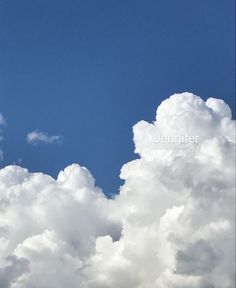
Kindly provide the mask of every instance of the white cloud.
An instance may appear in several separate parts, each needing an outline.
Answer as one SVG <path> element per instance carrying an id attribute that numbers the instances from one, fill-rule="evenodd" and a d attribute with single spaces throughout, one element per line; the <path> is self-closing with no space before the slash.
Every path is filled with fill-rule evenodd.
<path id="1" fill-rule="evenodd" d="M 234 188 L 235 124 L 231 119 L 230 109 L 222 100 L 210 99 L 205 103 L 201 98 L 188 93 L 171 96 L 158 107 L 156 121 L 152 123 L 142 121 L 134 126 L 134 134 L 135 148 L 140 158 L 125 164 L 121 170 L 121 176 L 125 181 L 118 195 L 113 199 L 107 199 L 99 188 L 94 185 L 94 180 L 90 172 L 85 168 L 74 164 L 61 171 L 57 179 L 41 173 L 29 173 L 26 169 L 16 166 L 8 166 L 0 171 L 0 286 L 4 288 L 62 288 L 66 287 L 75 288 L 217 288 L 235 288 L 234 272 L 235 248 Z M 160 134 L 165 136 L 192 135 L 200 136 L 198 143 L 156 143 L 155 139 Z"/>
<path id="2" fill-rule="evenodd" d="M 62 137 L 58 135 L 49 135 L 45 132 L 41 132 L 41 131 L 36 130 L 31 132 L 26 135 L 26 139 L 29 144 L 31 144 L 35 145 L 41 142 L 49 144 L 60 143 L 62 142 Z"/>

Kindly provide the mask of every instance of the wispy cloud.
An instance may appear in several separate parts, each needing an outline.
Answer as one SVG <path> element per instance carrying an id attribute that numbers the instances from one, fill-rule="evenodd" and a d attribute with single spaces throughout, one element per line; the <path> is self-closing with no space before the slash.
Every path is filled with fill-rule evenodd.
<path id="1" fill-rule="evenodd" d="M 63 137 L 59 135 L 50 135 L 46 132 L 42 132 L 37 130 L 33 130 L 35 131 L 29 132 L 26 136 L 26 140 L 29 144 L 36 145 L 41 142 L 43 143 L 50 144 L 62 143 L 63 139 Z"/>
<path id="2" fill-rule="evenodd" d="M 2 114 L 0 112 L 0 140 L 2 140 L 3 139 L 2 135 L 1 131 L 2 133 L 2 128 L 6 123 L 6 121 Z"/>
<path id="3" fill-rule="evenodd" d="M 0 141 L 3 140 L 2 132 L 2 128 L 6 123 L 6 121 L 2 114 L 0 112 Z M 3 158 L 3 154 L 4 154 L 2 149 L 1 148 L 0 146 L 0 162 Z"/>
<path id="4" fill-rule="evenodd" d="M 2 125 L 6 123 L 5 119 L 1 113 L 0 114 L 0 125 Z"/>

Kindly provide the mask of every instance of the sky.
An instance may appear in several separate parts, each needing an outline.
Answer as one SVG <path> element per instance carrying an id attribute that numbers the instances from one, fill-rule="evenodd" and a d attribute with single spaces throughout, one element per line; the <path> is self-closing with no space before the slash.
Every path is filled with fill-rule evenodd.
<path id="1" fill-rule="evenodd" d="M 234 50 L 234 1 L 210 0 L 103 1 L 27 0 L 0 0 L 0 288 L 126 288 L 235 288 L 235 165 Z"/>
<path id="2" fill-rule="evenodd" d="M 201 96 L 205 101 L 208 97 L 223 98 L 231 107 L 235 116 L 234 103 L 234 1 L 208 0 L 203 1 L 185 0 L 172 1 L 168 0 L 130 1 L 101 0 L 97 1 L 28 0 L 0 0 L 0 110 L 6 121 L 4 129 L 4 140 L 0 143 L 5 156 L 0 163 L 2 167 L 16 162 L 33 172 L 40 171 L 56 177 L 59 171 L 71 163 L 78 163 L 89 168 L 96 179 L 96 183 L 109 195 L 116 193 L 122 182 L 119 178 L 120 170 L 123 164 L 135 158 L 132 128 L 139 120 L 153 121 L 157 106 L 165 99 L 174 93 L 188 91 Z"/>

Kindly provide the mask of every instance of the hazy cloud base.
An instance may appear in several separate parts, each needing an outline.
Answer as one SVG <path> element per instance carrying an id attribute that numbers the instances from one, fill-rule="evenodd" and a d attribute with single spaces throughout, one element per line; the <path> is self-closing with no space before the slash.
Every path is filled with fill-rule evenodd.
<path id="1" fill-rule="evenodd" d="M 231 119 L 230 107 L 221 100 L 210 98 L 205 102 L 200 98 L 189 93 L 172 95 L 158 107 L 156 121 L 152 123 L 142 121 L 133 126 L 135 150 L 141 157 L 124 165 L 121 170 L 121 178 L 126 180 L 119 193 L 114 199 L 107 199 L 99 188 L 95 187 L 94 180 L 88 169 L 75 164 L 60 172 L 57 179 L 41 173 L 29 173 L 26 169 L 16 166 L 9 166 L 0 170 L 0 288 L 128 288 L 235 288 L 234 271 L 235 240 L 234 221 L 235 123 Z M 199 136 L 197 143 L 180 142 L 157 143 L 156 139 L 161 136 L 172 137 L 185 134 Z"/>

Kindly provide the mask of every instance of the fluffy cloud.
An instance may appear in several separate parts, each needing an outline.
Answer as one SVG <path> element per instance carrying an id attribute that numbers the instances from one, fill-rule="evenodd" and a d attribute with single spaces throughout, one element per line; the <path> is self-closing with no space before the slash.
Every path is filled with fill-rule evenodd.
<path id="1" fill-rule="evenodd" d="M 234 273 L 235 237 L 234 218 L 235 124 L 232 120 L 229 107 L 221 100 L 210 98 L 205 102 L 200 98 L 189 93 L 172 95 L 158 107 L 156 121 L 152 123 L 142 121 L 134 126 L 135 151 L 141 157 L 122 166 L 120 177 L 126 181 L 114 199 L 107 199 L 97 186 L 90 172 L 85 168 L 75 164 L 60 172 L 57 179 L 40 173 L 33 174 L 18 166 L 8 166 L 0 171 L 0 286 L 4 288 L 58 288 L 62 287 L 79 288 L 231 288 L 235 286 Z M 165 137 L 171 141 L 156 141 L 157 137 Z M 191 142 L 189 136 L 198 136 L 198 141 Z"/>
<path id="2" fill-rule="evenodd" d="M 41 132 L 41 131 L 36 130 L 31 132 L 30 132 L 26 135 L 26 139 L 29 144 L 31 144 L 35 145 L 41 142 L 49 144 L 57 143 L 61 143 L 62 141 L 62 137 L 58 135 L 49 135 L 45 132 Z"/>

